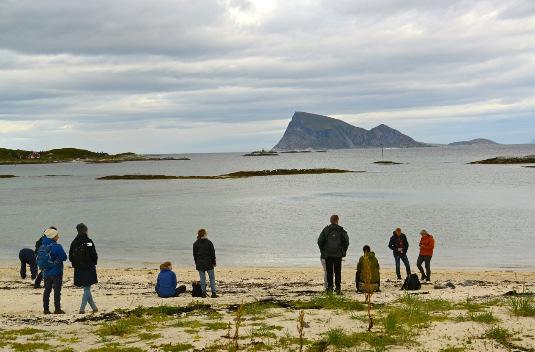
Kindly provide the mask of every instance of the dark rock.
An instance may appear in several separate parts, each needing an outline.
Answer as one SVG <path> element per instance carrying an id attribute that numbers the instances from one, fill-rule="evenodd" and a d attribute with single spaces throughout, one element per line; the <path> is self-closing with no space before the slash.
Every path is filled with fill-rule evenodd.
<path id="1" fill-rule="evenodd" d="M 451 143 L 450 142 L 449 146 L 463 146 L 482 145 L 496 145 L 500 144 L 488 139 L 478 138 L 479 139 L 474 139 L 467 141 L 462 141 Z"/>
<path id="2" fill-rule="evenodd" d="M 430 145 L 418 142 L 396 130 L 382 124 L 370 130 L 363 129 L 349 124 L 340 120 L 321 115 L 312 114 L 304 112 L 295 112 L 282 138 L 274 148 L 276 150 L 341 149 L 384 147 L 406 148 L 409 147 L 425 147 Z"/>

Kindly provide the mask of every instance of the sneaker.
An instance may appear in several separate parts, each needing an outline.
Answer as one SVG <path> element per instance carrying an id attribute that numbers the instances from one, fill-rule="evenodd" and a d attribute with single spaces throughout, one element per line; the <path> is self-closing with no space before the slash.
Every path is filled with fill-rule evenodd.
<path id="1" fill-rule="evenodd" d="M 219 297 L 216 293 L 212 293 L 211 296 L 211 298 L 218 298 Z"/>
<path id="2" fill-rule="evenodd" d="M 53 314 L 49 311 L 51 310 L 45 309 L 44 312 L 45 315 L 48 315 Z"/>
<path id="3" fill-rule="evenodd" d="M 60 310 L 56 309 L 53 314 L 65 314 L 65 311 L 64 311 L 60 309 L 58 309 Z"/>

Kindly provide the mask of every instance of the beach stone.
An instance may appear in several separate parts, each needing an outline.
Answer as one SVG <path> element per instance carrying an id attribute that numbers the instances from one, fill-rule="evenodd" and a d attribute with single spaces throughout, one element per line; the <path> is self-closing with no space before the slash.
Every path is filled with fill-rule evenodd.
<path id="1" fill-rule="evenodd" d="M 448 281 L 449 282 L 441 283 L 435 283 L 434 288 L 435 289 L 449 289 L 447 288 L 455 289 L 456 287 L 453 283 Z"/>

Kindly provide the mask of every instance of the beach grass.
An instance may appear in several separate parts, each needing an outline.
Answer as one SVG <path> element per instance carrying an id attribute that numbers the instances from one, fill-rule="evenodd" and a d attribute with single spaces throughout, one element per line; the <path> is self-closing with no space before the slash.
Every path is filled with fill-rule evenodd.
<path id="1" fill-rule="evenodd" d="M 514 297 L 509 298 L 509 306 L 511 311 L 513 315 L 523 317 L 535 317 L 535 298 L 531 295 L 524 295 L 520 296 Z"/>

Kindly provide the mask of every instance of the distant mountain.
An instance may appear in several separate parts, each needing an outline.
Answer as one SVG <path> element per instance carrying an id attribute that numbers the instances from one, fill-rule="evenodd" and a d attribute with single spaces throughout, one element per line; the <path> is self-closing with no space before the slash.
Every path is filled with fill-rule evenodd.
<path id="1" fill-rule="evenodd" d="M 478 138 L 479 139 L 475 139 L 467 141 L 462 141 L 451 143 L 450 142 L 449 146 L 463 146 L 482 145 L 496 145 L 500 144 L 488 139 Z"/>
<path id="2" fill-rule="evenodd" d="M 404 148 L 413 147 L 424 147 L 429 145 L 418 142 L 396 130 L 382 124 L 370 130 L 363 129 L 349 124 L 340 120 L 325 116 L 303 112 L 295 112 L 280 142 L 272 149 L 276 150 L 339 149 L 364 148 L 379 147 L 382 145 L 386 147 Z"/>

